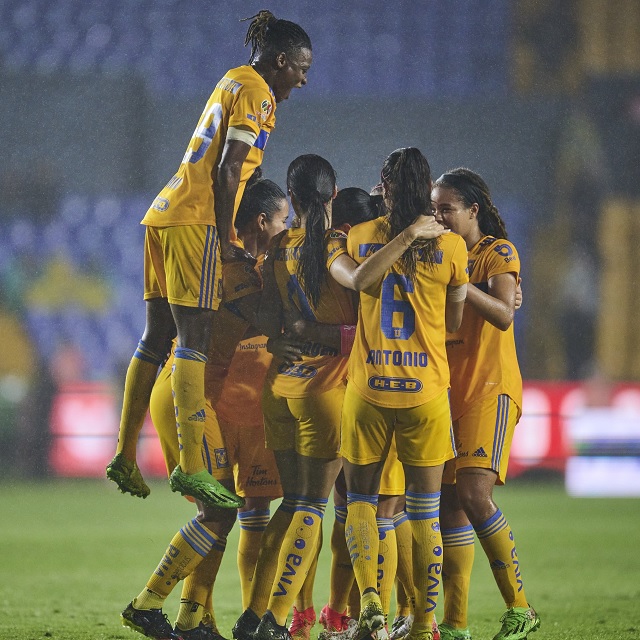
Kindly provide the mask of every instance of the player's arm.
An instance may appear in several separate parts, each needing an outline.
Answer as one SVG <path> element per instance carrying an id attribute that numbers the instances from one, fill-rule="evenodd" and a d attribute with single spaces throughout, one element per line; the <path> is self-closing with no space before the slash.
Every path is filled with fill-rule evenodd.
<path id="1" fill-rule="evenodd" d="M 516 300 L 517 277 L 515 273 L 502 273 L 491 276 L 488 281 L 488 292 L 485 293 L 475 286 L 470 286 L 467 295 L 467 302 L 487 321 L 502 331 L 506 331 L 513 322 Z"/>
<path id="2" fill-rule="evenodd" d="M 222 261 L 228 261 L 249 256 L 247 252 L 231 243 L 235 202 L 240 180 L 242 167 L 252 146 L 246 141 L 227 137 L 215 178 L 214 189 L 215 197 L 214 202 L 216 226 L 219 234 Z"/>
<path id="3" fill-rule="evenodd" d="M 305 320 L 297 309 L 290 309 L 285 314 L 285 326 L 287 334 L 299 340 L 312 342 L 324 345 L 336 350 L 340 355 L 342 342 L 341 331 L 342 325 L 326 324 Z"/>
<path id="4" fill-rule="evenodd" d="M 455 286 L 449 285 L 447 288 L 447 294 L 445 310 L 445 320 L 446 332 L 453 333 L 459 329 L 462 322 L 465 301 L 468 289 L 467 283 Z"/>
<path id="5" fill-rule="evenodd" d="M 399 234 L 379 250 L 358 265 L 351 257 L 346 254 L 340 255 L 334 260 L 329 269 L 331 276 L 340 284 L 346 288 L 358 291 L 362 291 L 377 283 L 384 275 L 387 270 L 399 259 L 415 240 L 435 238 L 450 231 L 435 221 L 434 216 L 418 216 L 415 222 Z"/>

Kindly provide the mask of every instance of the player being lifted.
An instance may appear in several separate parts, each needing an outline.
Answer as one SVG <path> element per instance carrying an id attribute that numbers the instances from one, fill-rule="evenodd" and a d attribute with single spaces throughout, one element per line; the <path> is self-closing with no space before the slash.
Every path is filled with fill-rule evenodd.
<path id="1" fill-rule="evenodd" d="M 164 359 L 171 339 L 177 331 L 177 346 L 172 376 L 176 421 L 180 442 L 180 460 L 170 478 L 171 489 L 200 500 L 205 504 L 236 508 L 242 501 L 218 483 L 205 468 L 202 446 L 205 412 L 204 373 L 213 312 L 218 308 L 222 291 L 222 263 L 252 258 L 237 246 L 234 218 L 248 178 L 261 163 L 266 143 L 275 125 L 276 104 L 288 98 L 292 89 L 305 86 L 312 61 L 311 42 L 305 31 L 295 23 L 276 18 L 268 11 L 261 11 L 251 20 L 245 42 L 252 45 L 249 64 L 230 70 L 218 83 L 205 107 L 179 169 L 156 198 L 142 220 L 146 226 L 144 272 L 145 276 L 146 326 L 126 375 L 122 414 L 116 455 L 107 468 L 107 477 L 116 482 L 122 491 L 146 498 L 149 492 L 136 464 L 136 446 L 159 365 Z"/>

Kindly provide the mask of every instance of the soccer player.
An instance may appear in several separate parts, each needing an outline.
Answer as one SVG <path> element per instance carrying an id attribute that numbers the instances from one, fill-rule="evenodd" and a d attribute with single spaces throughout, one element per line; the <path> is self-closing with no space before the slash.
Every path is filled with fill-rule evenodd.
<path id="1" fill-rule="evenodd" d="M 443 464 L 454 456 L 448 395 L 449 377 L 445 346 L 446 330 L 456 330 L 461 321 L 468 278 L 466 248 L 461 237 L 451 234 L 416 243 L 407 231 L 416 219 L 432 220 L 430 199 L 431 175 L 428 161 L 417 148 L 401 148 L 388 155 L 381 172 L 386 216 L 353 228 L 347 240 L 348 255 L 360 263 L 395 235 L 406 244 L 404 254 L 371 286 L 361 291 L 356 335 L 349 364 L 349 377 L 343 406 L 341 447 L 347 485 L 347 511 L 346 536 L 361 597 L 361 611 L 354 638 L 360 640 L 385 625 L 384 615 L 377 589 L 377 561 L 379 544 L 376 517 L 380 475 L 393 435 L 406 478 L 406 510 L 413 536 L 413 569 L 415 588 L 415 618 L 407 639 L 431 640 L 442 565 L 442 545 L 438 516 Z"/>
<path id="2" fill-rule="evenodd" d="M 493 500 L 493 486 L 505 482 L 510 448 L 515 427 L 521 415 L 522 399 L 522 382 L 517 359 L 513 328 L 520 264 L 516 247 L 508 241 L 504 223 L 492 201 L 488 187 L 479 175 L 467 169 L 460 168 L 443 174 L 435 183 L 432 196 L 436 219 L 463 238 L 469 251 L 468 260 L 471 285 L 468 290 L 462 327 L 447 338 L 447 353 L 451 374 L 451 405 L 457 456 L 446 464 L 443 481 L 441 513 L 442 535 L 445 549 L 443 570 L 444 598 L 444 618 L 440 627 L 442 638 L 448 640 L 462 640 L 470 638 L 467 622 L 468 590 L 474 555 L 474 531 L 482 545 L 507 608 L 501 620 L 503 626 L 493 640 L 520 640 L 539 627 L 540 618 L 528 604 L 512 531 L 504 515 Z"/>
<path id="3" fill-rule="evenodd" d="M 219 306 L 222 287 L 222 263 L 251 260 L 251 256 L 238 246 L 234 220 L 247 180 L 261 163 L 266 143 L 275 125 L 276 104 L 288 98 L 292 89 L 305 86 L 312 61 L 311 42 L 305 31 L 295 23 L 276 18 L 268 11 L 260 11 L 250 22 L 245 42 L 252 45 L 249 64 L 230 70 L 218 83 L 205 107 L 179 169 L 156 198 L 142 220 L 146 226 L 145 249 L 145 280 L 146 326 L 127 373 L 118 443 L 115 457 L 107 467 L 107 476 L 118 484 L 122 491 L 146 498 L 149 492 L 136 464 L 136 445 L 158 369 L 164 359 L 172 336 L 178 333 L 172 381 L 176 419 L 180 443 L 179 463 L 170 476 L 171 488 L 211 506 L 238 507 L 243 501 L 222 486 L 205 468 L 202 443 L 205 414 L 204 373 L 213 313 Z"/>
<path id="4" fill-rule="evenodd" d="M 335 279 L 339 278 L 355 290 L 369 286 L 407 249 L 403 238 L 395 238 L 360 267 L 346 255 L 346 234 L 331 229 L 332 201 L 336 194 L 335 172 L 326 160 L 316 155 L 304 155 L 295 159 L 288 168 L 287 185 L 299 226 L 276 238 L 265 263 L 265 284 L 260 313 L 270 336 L 279 334 L 289 308 L 293 307 L 308 320 L 335 325 L 339 339 L 337 345 L 310 344 L 302 361 L 288 366 L 275 361 L 272 367 L 274 378 L 265 385 L 263 400 L 267 446 L 274 450 L 284 492 L 283 502 L 268 525 L 255 574 L 250 604 L 233 628 L 234 638 L 244 640 L 254 633 L 256 640 L 287 640 L 290 636 L 285 622 L 315 554 L 327 499 L 341 466 L 339 454 L 341 409 L 350 341 L 348 337 L 355 321 L 355 298 L 350 292 L 338 285 Z M 408 230 L 412 238 L 424 233 L 440 233 L 445 230 L 434 222 L 422 221 Z M 277 558 L 277 562 L 261 562 L 263 558 Z"/>
<path id="5" fill-rule="evenodd" d="M 256 315 L 261 292 L 260 261 L 271 237 L 285 229 L 289 205 L 282 190 L 271 181 L 261 180 L 246 189 L 236 219 L 239 240 L 243 248 L 259 258 L 256 268 L 245 262 L 225 263 L 228 280 L 236 285 L 227 289 L 221 307 L 212 315 L 215 326 L 208 354 L 206 383 L 207 406 L 203 443 L 209 471 L 229 490 L 233 490 L 235 469 L 238 492 L 247 498 L 239 515 L 241 530 L 239 550 L 249 556 L 239 560 L 244 592 L 252 574 L 260 536 L 269 518 L 269 502 L 282 494 L 272 452 L 265 449 L 259 388 L 271 359 L 266 352 L 266 337 L 258 335 L 252 324 Z M 198 514 L 174 536 L 162 560 L 142 591 L 122 613 L 123 624 L 154 638 L 182 638 L 186 640 L 221 640 L 214 623 L 211 593 L 226 545 L 226 538 L 235 521 L 235 511 L 211 507 L 198 501 Z M 175 358 L 173 353 L 155 382 L 151 396 L 150 408 L 154 425 L 159 435 L 169 474 L 179 460 L 179 451 L 172 398 L 171 373 Z M 165 599 L 181 579 L 184 579 L 180 607 L 174 630 L 161 612 Z M 213 408 L 221 412 L 219 421 Z M 242 447 L 237 446 L 242 435 Z"/>

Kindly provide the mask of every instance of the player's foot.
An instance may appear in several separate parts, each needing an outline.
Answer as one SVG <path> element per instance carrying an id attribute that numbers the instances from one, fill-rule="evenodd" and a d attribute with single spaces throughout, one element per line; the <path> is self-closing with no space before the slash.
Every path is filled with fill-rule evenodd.
<path id="1" fill-rule="evenodd" d="M 406 616 L 398 616 L 393 620 L 390 636 L 390 640 L 396 640 L 403 637 L 409 633 L 414 617 L 411 613 Z"/>
<path id="2" fill-rule="evenodd" d="M 129 493 L 134 496 L 145 498 L 150 494 L 150 489 L 143 479 L 138 466 L 136 462 L 127 460 L 122 453 L 117 453 L 106 468 L 106 474 L 107 478 L 115 482 L 122 493 Z"/>
<path id="3" fill-rule="evenodd" d="M 167 617 L 161 609 L 135 609 L 131 602 L 122 613 L 121 616 L 122 624 L 148 637 L 158 640 L 182 640 L 181 636 L 174 631 Z"/>
<path id="4" fill-rule="evenodd" d="M 319 620 L 320 625 L 327 631 L 333 632 L 340 631 L 344 631 L 347 629 L 352 618 L 346 615 L 346 610 L 341 613 L 330 608 L 328 604 L 322 608 Z"/>
<path id="5" fill-rule="evenodd" d="M 356 640 L 362 640 L 384 626 L 384 613 L 378 597 L 369 601 L 361 611 L 353 638 Z"/>
<path id="6" fill-rule="evenodd" d="M 204 470 L 194 474 L 188 474 L 184 473 L 178 464 L 170 475 L 169 482 L 172 491 L 181 493 L 182 495 L 189 496 L 201 501 L 205 505 L 212 507 L 236 509 L 242 507 L 245 503 L 244 499 L 238 496 L 218 482 L 210 473 Z"/>
<path id="7" fill-rule="evenodd" d="M 535 611 L 532 607 L 515 607 L 507 610 L 500 619 L 502 626 L 499 632 L 494 636 L 493 640 L 524 640 L 528 634 L 537 630 L 540 625 L 540 619 Z"/>
<path id="8" fill-rule="evenodd" d="M 255 633 L 255 640 L 292 640 L 291 636 L 287 627 L 283 625 L 278 625 L 271 611 L 267 610 L 267 611 L 262 618 Z"/>
<path id="9" fill-rule="evenodd" d="M 216 629 L 210 626 L 200 623 L 198 627 L 188 630 L 183 630 L 176 626 L 174 630 L 175 634 L 185 640 L 226 640 Z"/>
<path id="10" fill-rule="evenodd" d="M 316 619 L 316 615 L 313 607 L 310 607 L 300 612 L 294 605 L 292 619 L 289 628 L 289 632 L 294 640 L 309 640 L 311 628 L 315 625 Z"/>
<path id="11" fill-rule="evenodd" d="M 441 640 L 471 640 L 471 636 L 470 632 L 468 628 L 456 628 L 446 623 L 440 623 L 439 628 L 440 636 Z"/>
<path id="12" fill-rule="evenodd" d="M 318 635 L 318 640 L 353 640 L 358 623 L 356 619 L 345 616 L 348 620 L 346 627 L 341 630 L 331 631 L 328 629 L 321 631 Z"/>
<path id="13" fill-rule="evenodd" d="M 241 615 L 234 625 L 232 631 L 232 635 L 235 640 L 253 640 L 255 633 L 260 622 L 260 619 L 256 613 L 248 607 Z"/>
<path id="14" fill-rule="evenodd" d="M 404 640 L 434 640 L 434 634 L 433 630 L 425 630 L 418 632 L 410 632 L 408 635 L 404 636 Z"/>

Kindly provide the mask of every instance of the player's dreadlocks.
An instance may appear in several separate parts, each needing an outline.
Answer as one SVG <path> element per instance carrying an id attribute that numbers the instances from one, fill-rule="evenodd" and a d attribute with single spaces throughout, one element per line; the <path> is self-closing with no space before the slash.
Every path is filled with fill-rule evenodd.
<path id="1" fill-rule="evenodd" d="M 262 55 L 271 56 L 283 52 L 288 55 L 304 48 L 311 50 L 312 48 L 310 39 L 306 32 L 298 24 L 282 19 L 277 19 L 269 10 L 261 10 L 259 13 L 242 21 L 251 20 L 245 39 L 245 46 L 252 44 L 249 65 Z"/>
<path id="2" fill-rule="evenodd" d="M 493 203 L 489 189 L 486 183 L 478 174 L 466 168 L 461 167 L 449 171 L 444 174 L 436 181 L 435 185 L 453 189 L 468 209 L 475 203 L 479 206 L 477 218 L 480 230 L 485 235 L 491 236 L 497 239 L 507 239 L 507 232 L 504 222 L 500 216 L 498 210 Z"/>
<path id="3" fill-rule="evenodd" d="M 385 161 L 381 173 L 387 191 L 386 200 L 388 239 L 394 238 L 415 221 L 418 215 L 427 215 L 431 213 L 431 170 L 426 157 L 416 148 L 401 148 L 391 153 Z M 435 263 L 436 253 L 439 242 L 438 238 L 415 241 L 400 259 L 401 268 L 410 280 L 414 279 L 418 260 L 425 262 L 431 268 Z"/>

